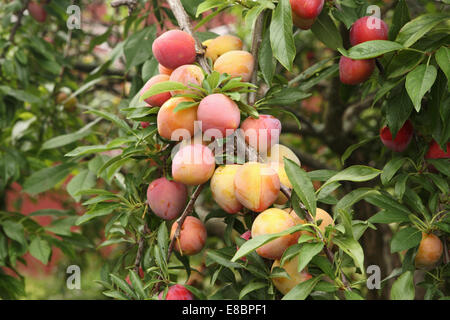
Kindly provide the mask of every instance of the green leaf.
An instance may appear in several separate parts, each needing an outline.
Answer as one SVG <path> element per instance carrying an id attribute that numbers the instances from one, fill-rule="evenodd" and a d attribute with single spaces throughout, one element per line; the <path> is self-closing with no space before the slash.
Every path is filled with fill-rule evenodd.
<path id="1" fill-rule="evenodd" d="M 315 217 L 316 209 L 316 198 L 313 185 L 311 180 L 303 169 L 300 168 L 296 163 L 286 158 L 285 157 L 284 161 L 286 173 L 293 187 L 294 191 L 311 214 Z"/>
<path id="2" fill-rule="evenodd" d="M 346 300 L 365 300 L 365 299 L 355 292 L 354 291 L 350 291 L 346 290 L 344 293 Z"/>
<path id="3" fill-rule="evenodd" d="M 311 93 L 307 93 L 301 90 L 297 87 L 286 87 L 269 93 L 269 95 L 256 104 L 261 105 L 273 105 L 278 106 L 291 105 L 296 103 L 311 96 Z"/>
<path id="4" fill-rule="evenodd" d="M 308 280 L 297 285 L 288 292 L 282 299 L 283 300 L 305 300 L 309 295 L 321 279 L 323 277 L 320 275 L 316 277 Z"/>
<path id="5" fill-rule="evenodd" d="M 27 243 L 25 237 L 24 228 L 22 224 L 10 220 L 6 220 L 6 221 L 1 222 L 1 224 L 5 233 L 7 237 L 18 242 L 23 246 L 26 246 Z"/>
<path id="6" fill-rule="evenodd" d="M 396 135 L 405 122 L 410 116 L 413 109 L 413 105 L 407 94 L 406 90 L 404 86 L 400 88 L 395 90 L 392 95 L 392 99 L 387 100 L 386 111 L 386 115 L 387 123 L 392 135 Z"/>
<path id="7" fill-rule="evenodd" d="M 156 26 L 152 25 L 141 30 L 133 34 L 126 39 L 123 50 L 126 60 L 126 66 L 128 70 L 135 66 L 143 63 L 147 60 L 152 56 L 152 45 L 153 41 L 156 37 Z"/>
<path id="8" fill-rule="evenodd" d="M 272 234 L 268 234 L 257 236 L 249 240 L 242 244 L 242 245 L 236 253 L 231 260 L 232 263 L 243 257 L 254 251 L 258 248 L 271 241 L 280 237 L 297 232 L 297 231 L 306 229 L 307 227 L 301 225 L 297 225 L 292 227 L 281 232 Z"/>
<path id="9" fill-rule="evenodd" d="M 129 270 L 129 278 L 131 283 L 137 294 L 139 299 L 145 299 L 147 296 L 144 290 L 143 285 L 141 280 L 137 274 L 134 270 Z"/>
<path id="10" fill-rule="evenodd" d="M 369 195 L 378 193 L 376 192 L 378 191 L 368 188 L 360 188 L 358 189 L 352 190 L 351 192 L 347 194 L 339 200 L 334 209 L 334 213 L 338 213 L 342 210 L 345 210 L 350 208 L 352 205 L 361 200 L 366 198 Z"/>
<path id="11" fill-rule="evenodd" d="M 340 33 L 335 24 L 329 15 L 328 10 L 322 10 L 322 11 L 314 23 L 311 27 L 312 33 L 330 49 L 336 49 L 343 46 L 342 38 Z"/>
<path id="12" fill-rule="evenodd" d="M 182 102 L 177 104 L 173 111 L 175 113 L 182 110 L 194 107 L 197 107 L 199 104 L 199 102 L 194 102 L 184 101 Z"/>
<path id="13" fill-rule="evenodd" d="M 101 120 L 102 119 L 98 118 L 77 131 L 72 133 L 59 136 L 50 139 L 44 142 L 41 148 L 41 150 L 53 149 L 56 148 L 61 147 L 81 139 L 85 137 L 91 133 L 91 128 Z"/>
<path id="14" fill-rule="evenodd" d="M 305 81 L 299 85 L 299 89 L 304 91 L 308 90 L 313 87 L 320 82 L 330 77 L 333 77 L 337 75 L 339 71 L 339 64 L 333 64 L 333 65 L 323 70 L 319 73 L 317 73 L 312 77 Z"/>
<path id="15" fill-rule="evenodd" d="M 381 87 L 380 87 L 376 93 L 373 101 L 371 107 L 373 107 L 378 100 L 379 100 L 394 88 L 398 86 L 404 79 L 402 78 L 399 80 L 391 80 L 385 81 Z"/>
<path id="16" fill-rule="evenodd" d="M 254 281 L 256 282 L 251 282 L 246 285 L 241 291 L 239 295 L 239 300 L 240 300 L 245 296 L 251 292 L 261 289 L 267 286 L 267 284 L 262 282 L 258 282 Z"/>
<path id="17" fill-rule="evenodd" d="M 436 169 L 447 176 L 450 176 L 450 161 L 447 159 L 427 159 L 427 162 L 434 166 Z"/>
<path id="18" fill-rule="evenodd" d="M 37 194 L 48 190 L 54 187 L 58 183 L 66 177 L 67 177 L 71 170 L 76 164 L 72 163 L 64 163 L 49 168 L 45 168 L 38 171 L 34 173 L 25 180 L 24 187 L 24 192 L 31 194 Z"/>
<path id="19" fill-rule="evenodd" d="M 368 202 L 374 205 L 389 211 L 401 213 L 408 215 L 410 214 L 410 210 L 405 206 L 401 204 L 389 194 L 386 192 L 381 192 L 377 191 L 377 193 L 368 195 L 365 199 Z"/>
<path id="20" fill-rule="evenodd" d="M 384 167 L 380 177 L 382 184 L 385 185 L 389 182 L 396 173 L 403 165 L 407 160 L 407 158 L 395 158 L 391 160 L 384 166 Z"/>
<path id="21" fill-rule="evenodd" d="M 120 146 L 113 146 L 109 147 L 106 145 L 94 145 L 92 146 L 86 146 L 78 147 L 66 154 L 64 155 L 67 157 L 75 157 L 83 155 L 87 155 L 89 154 L 102 152 L 116 149 L 120 149 Z"/>
<path id="22" fill-rule="evenodd" d="M 415 42 L 421 38 L 435 26 L 449 18 L 449 13 L 432 13 L 428 14 L 421 15 L 409 22 L 404 25 L 400 30 L 397 36 L 396 41 L 403 45 L 404 47 L 408 47 L 412 46 Z"/>
<path id="23" fill-rule="evenodd" d="M 399 0 L 395 8 L 392 20 L 392 23 L 389 29 L 389 39 L 391 40 L 395 40 L 400 30 L 406 23 L 410 21 L 410 15 L 409 10 L 407 4 L 405 0 Z"/>
<path id="24" fill-rule="evenodd" d="M 337 171 L 333 170 L 323 169 L 319 170 L 316 170 L 307 172 L 308 177 L 312 180 L 315 181 L 326 181 L 336 174 L 337 174 Z"/>
<path id="25" fill-rule="evenodd" d="M 450 58 L 450 50 L 448 47 L 442 46 L 441 48 L 437 50 L 435 54 L 435 58 L 439 66 L 445 74 L 449 82 L 450 80 L 450 62 L 449 64 Z"/>
<path id="26" fill-rule="evenodd" d="M 166 224 L 164 223 L 165 222 L 161 223 L 159 229 L 158 227 L 158 231 L 157 238 L 159 247 L 160 247 L 164 257 L 165 258 L 167 254 L 168 248 L 169 236 Z"/>
<path id="27" fill-rule="evenodd" d="M 382 172 L 379 170 L 371 167 L 360 165 L 355 165 L 347 168 L 339 172 L 324 183 L 316 192 L 318 192 L 322 189 L 327 185 L 333 182 L 338 181 L 347 181 L 360 182 L 367 181 L 373 179 L 378 176 Z"/>
<path id="28" fill-rule="evenodd" d="M 126 281 L 120 278 L 113 274 L 110 274 L 111 281 L 120 289 L 124 291 L 126 295 L 132 298 L 136 299 L 138 298 Z"/>
<path id="29" fill-rule="evenodd" d="M 390 52 L 405 49 L 400 43 L 384 40 L 370 40 L 372 41 L 367 41 L 359 44 L 350 48 L 348 52 L 342 49 L 338 49 L 343 55 L 355 60 L 376 58 L 386 53 Z"/>
<path id="30" fill-rule="evenodd" d="M 344 164 L 346 159 L 348 159 L 353 152 L 354 151 L 360 147 L 364 145 L 373 140 L 378 139 L 378 136 L 373 136 L 375 137 L 371 137 L 364 139 L 361 141 L 348 147 L 345 151 L 341 158 L 341 163 Z"/>
<path id="31" fill-rule="evenodd" d="M 393 235 L 390 245 L 391 253 L 399 252 L 405 250 L 418 246 L 421 240 L 422 236 L 420 231 L 415 228 L 407 227 L 400 230 Z"/>
<path id="32" fill-rule="evenodd" d="M 409 73 L 406 77 L 405 87 L 412 102 L 417 112 L 419 112 L 421 108 L 421 102 L 423 97 L 428 90 L 430 90 L 436 79 L 437 75 L 437 71 L 435 67 L 431 65 L 422 64 Z"/>
<path id="33" fill-rule="evenodd" d="M 360 244 L 355 239 L 348 237 L 337 237 L 333 238 L 333 243 L 334 243 L 353 259 L 356 266 L 360 269 L 363 274 L 365 273 L 364 262 L 364 253 L 362 248 Z"/>
<path id="34" fill-rule="evenodd" d="M 7 86 L 0 86 L 0 90 L 3 94 L 11 96 L 20 101 L 32 103 L 32 104 L 41 103 L 41 99 L 33 94 L 30 93 L 22 90 L 15 89 L 11 87 Z"/>
<path id="35" fill-rule="evenodd" d="M 201 14 L 212 9 L 220 6 L 223 5 L 224 1 L 222 0 L 207 0 L 203 2 L 197 7 L 196 17 L 198 18 L 200 14 Z"/>
<path id="36" fill-rule="evenodd" d="M 319 242 L 321 243 L 303 243 L 301 247 L 298 256 L 298 266 L 297 271 L 301 272 L 315 256 L 321 252 L 324 246 L 323 242 Z"/>
<path id="37" fill-rule="evenodd" d="M 74 177 L 73 177 L 67 185 L 67 191 L 77 202 L 81 199 L 81 195 L 77 194 L 80 190 L 90 189 L 95 186 L 96 182 L 96 177 L 94 173 L 93 173 L 89 170 L 86 169 L 81 171 Z"/>
<path id="38" fill-rule="evenodd" d="M 140 102 L 154 95 L 166 92 L 178 90 L 185 90 L 189 88 L 183 84 L 179 82 L 171 81 L 166 81 L 162 82 L 156 83 L 149 88 L 149 89 L 144 92 L 140 98 Z"/>
<path id="39" fill-rule="evenodd" d="M 404 50 L 406 51 L 401 51 L 396 55 L 394 57 L 389 64 L 386 72 L 388 76 L 388 79 L 396 78 L 401 76 L 415 68 L 425 57 L 425 55 L 419 52 Z"/>
<path id="40" fill-rule="evenodd" d="M 272 20 L 270 26 L 270 39 L 273 55 L 288 71 L 292 70 L 294 57 L 295 59 L 296 51 L 292 30 L 293 26 L 291 6 L 290 5 L 289 0 L 280 0 L 272 15 Z"/>
<path id="41" fill-rule="evenodd" d="M 336 277 L 334 271 L 333 266 L 327 258 L 321 255 L 317 255 L 311 260 L 311 264 L 312 263 L 318 267 L 328 276 L 332 279 L 336 279 L 334 278 Z"/>
<path id="42" fill-rule="evenodd" d="M 272 52 L 270 41 L 270 29 L 266 29 L 262 38 L 260 49 L 258 53 L 258 60 L 259 66 L 265 82 L 269 85 L 272 85 L 272 81 L 275 73 L 276 64 Z"/>
<path id="43" fill-rule="evenodd" d="M 126 121 L 120 118 L 116 115 L 106 111 L 94 109 L 88 109 L 90 110 L 86 113 L 91 113 L 101 117 L 110 121 L 117 125 L 120 129 L 121 128 L 127 132 L 127 133 L 132 134 L 132 131 Z"/>
<path id="44" fill-rule="evenodd" d="M 152 77 L 158 74 L 159 74 L 158 65 L 158 61 L 156 60 L 157 59 L 153 57 L 149 60 L 145 61 L 145 62 L 142 67 L 142 80 L 145 82 L 149 80 Z"/>
<path id="45" fill-rule="evenodd" d="M 77 219 L 76 224 L 76 225 L 80 225 L 87 222 L 94 218 L 110 214 L 112 212 L 120 206 L 118 203 L 104 202 L 105 203 L 100 203 L 96 204 L 93 208 L 89 209 L 85 214 Z"/>
<path id="46" fill-rule="evenodd" d="M 29 250 L 31 255 L 40 261 L 44 264 L 47 264 L 50 257 L 51 251 L 51 247 L 47 241 L 39 237 L 35 237 L 32 241 L 29 246 Z"/>
<path id="47" fill-rule="evenodd" d="M 414 271 L 407 271 L 400 276 L 393 284 L 391 290 L 391 300 L 414 300 L 415 295 L 414 276 Z"/>
<path id="48" fill-rule="evenodd" d="M 234 262 L 238 259 L 232 259 L 230 263 L 229 258 L 224 255 L 216 250 L 208 250 L 207 253 L 207 257 L 209 258 L 220 265 L 224 266 L 231 269 L 232 268 L 242 268 L 242 265 L 239 265 L 241 264 Z M 247 241 L 243 246 L 248 243 Z M 236 253 L 235 257 L 238 254 Z M 239 251 L 242 249 L 241 247 Z"/>

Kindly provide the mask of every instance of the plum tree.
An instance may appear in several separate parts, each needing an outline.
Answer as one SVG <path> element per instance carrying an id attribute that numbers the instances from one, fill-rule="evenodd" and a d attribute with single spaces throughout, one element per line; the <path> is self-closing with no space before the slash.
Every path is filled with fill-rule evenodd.
<path id="1" fill-rule="evenodd" d="M 386 126 L 380 129 L 380 138 L 383 144 L 388 148 L 396 152 L 403 152 L 407 148 L 411 141 L 413 136 L 414 130 L 411 121 L 407 120 L 402 127 L 396 134 L 395 138 L 393 138 L 390 129 Z"/>
<path id="2" fill-rule="evenodd" d="M 154 40 L 152 47 L 153 54 L 159 63 L 163 66 L 170 69 L 175 69 L 183 65 L 190 64 L 194 62 L 196 58 L 195 40 L 191 35 L 186 32 L 179 30 L 171 30 L 164 33 Z"/>
<path id="3" fill-rule="evenodd" d="M 179 216 L 183 210 L 187 199 L 187 191 L 186 186 L 179 182 L 171 181 L 164 177 L 152 181 L 147 190 L 147 202 L 154 213 L 159 217 L 166 220 L 172 220 Z"/>
<path id="4" fill-rule="evenodd" d="M 261 212 L 271 206 L 278 197 L 280 190 L 280 180 L 275 170 L 268 165 L 255 162 L 248 162 L 239 167 L 235 175 L 234 181 L 235 193 L 236 199 L 244 206 L 252 211 Z"/>
<path id="5" fill-rule="evenodd" d="M 205 244 L 207 236 L 207 232 L 205 227 L 201 220 L 192 216 L 188 216 L 185 220 L 181 227 L 179 237 L 173 241 L 175 241 L 175 249 L 179 252 L 184 255 L 194 255 L 200 252 L 203 248 Z M 175 221 L 171 227 L 170 238 L 174 238 L 176 230 L 178 226 L 178 221 Z"/>

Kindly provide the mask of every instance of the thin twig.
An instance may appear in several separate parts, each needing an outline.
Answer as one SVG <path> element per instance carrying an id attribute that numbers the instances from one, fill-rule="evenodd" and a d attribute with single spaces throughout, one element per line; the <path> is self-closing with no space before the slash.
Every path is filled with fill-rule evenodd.
<path id="1" fill-rule="evenodd" d="M 150 230 L 147 225 L 148 224 L 144 224 L 144 228 L 140 239 L 139 240 L 138 244 L 138 248 L 134 264 L 134 270 L 138 275 L 139 273 L 139 268 L 142 259 L 145 242 L 146 237 L 145 237 L 149 232 L 150 234 Z"/>
<path id="2" fill-rule="evenodd" d="M 172 254 L 175 244 L 180 235 L 181 229 L 184 222 L 187 216 L 191 214 L 194 208 L 194 205 L 205 185 L 201 184 L 202 185 L 198 185 L 192 194 L 188 203 L 179 219 L 177 221 L 177 229 L 176 229 L 173 237 L 171 237 L 166 260 L 168 262 Z M 153 290 L 154 292 L 158 292 L 162 282 L 160 280 L 155 286 Z M 161 277 L 158 278 L 161 279 Z"/>
<path id="3" fill-rule="evenodd" d="M 129 15 L 131 15 L 133 10 L 137 7 L 138 3 L 138 1 L 136 0 L 116 0 L 111 2 L 111 6 L 115 8 L 117 8 L 121 6 L 126 6 L 128 7 Z"/>
<path id="4" fill-rule="evenodd" d="M 30 0 L 26 0 L 24 5 L 21 9 L 17 14 L 17 20 L 12 29 L 11 30 L 9 38 L 9 42 L 4 48 L 1 57 L 3 58 L 5 57 L 8 50 L 11 45 L 14 44 L 14 39 L 17 31 L 21 24 L 22 19 L 24 14 L 24 12 L 28 7 Z"/>
<path id="5" fill-rule="evenodd" d="M 379 60 L 377 59 L 379 58 L 375 58 L 375 62 L 377 67 L 379 70 L 380 74 L 384 75 L 385 71 L 383 66 Z"/>
<path id="6" fill-rule="evenodd" d="M 254 68 L 251 79 L 251 83 L 256 84 L 257 82 L 258 62 L 258 58 L 259 50 L 262 40 L 262 33 L 263 29 L 264 15 L 265 11 L 263 10 L 259 15 L 256 20 L 252 38 L 252 44 L 251 53 L 254 58 Z M 250 92 L 248 96 L 248 102 L 250 105 L 254 105 L 256 100 L 256 96 L 257 92 Z"/>

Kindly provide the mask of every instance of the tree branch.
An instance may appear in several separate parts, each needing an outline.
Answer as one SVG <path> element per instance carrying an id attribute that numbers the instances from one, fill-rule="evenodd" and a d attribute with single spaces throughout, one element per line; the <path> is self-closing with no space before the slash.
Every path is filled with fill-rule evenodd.
<path id="1" fill-rule="evenodd" d="M 184 31 L 190 34 L 195 40 L 195 45 L 197 53 L 197 60 L 200 65 L 207 73 L 211 73 L 210 67 L 204 55 L 204 49 L 201 42 L 195 36 L 188 16 L 180 0 L 167 0 L 178 23 L 180 28 Z"/>
<path id="2" fill-rule="evenodd" d="M 138 3 L 138 1 L 136 0 L 116 0 L 111 2 L 111 6 L 114 8 L 117 8 L 121 6 L 127 6 L 129 11 L 129 15 L 131 15 L 133 10 L 137 7 Z"/>
<path id="3" fill-rule="evenodd" d="M 258 58 L 259 48 L 262 41 L 262 36 L 264 17 L 265 9 L 259 15 L 256 20 L 255 25 L 253 32 L 251 53 L 254 58 L 254 68 L 251 79 L 251 83 L 256 84 L 257 82 L 258 62 Z M 256 100 L 256 96 L 257 92 L 250 92 L 248 96 L 248 103 L 253 106 Z"/>
<path id="4" fill-rule="evenodd" d="M 145 242 L 146 238 L 145 237 L 150 231 L 150 230 L 147 225 L 148 224 L 144 224 L 144 227 L 143 232 L 140 239 L 139 238 L 137 254 L 135 259 L 134 266 L 134 270 L 138 275 L 139 273 L 139 268 L 142 258 L 144 247 Z"/>

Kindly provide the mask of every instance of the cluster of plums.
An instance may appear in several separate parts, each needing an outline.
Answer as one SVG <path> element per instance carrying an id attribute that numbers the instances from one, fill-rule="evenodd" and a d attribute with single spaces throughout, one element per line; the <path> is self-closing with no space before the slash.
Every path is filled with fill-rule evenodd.
<path id="1" fill-rule="evenodd" d="M 377 17 L 370 16 L 366 16 L 355 21 L 351 27 L 349 36 L 351 45 L 354 46 L 367 41 L 378 40 L 388 40 L 388 27 L 386 23 Z M 342 83 L 350 85 L 356 85 L 365 81 L 370 77 L 374 70 L 375 66 L 375 59 L 370 59 L 354 60 L 344 56 L 341 56 L 339 64 L 339 69 L 340 79 Z"/>
<path id="2" fill-rule="evenodd" d="M 408 119 L 399 130 L 394 139 L 388 126 L 385 126 L 380 129 L 380 139 L 385 146 L 389 149 L 395 152 L 403 152 L 409 145 L 411 141 L 414 134 L 414 129 L 411 121 Z M 450 158 L 450 141 L 446 145 L 446 150 L 443 150 L 438 143 L 433 139 L 429 144 L 428 149 L 425 155 L 425 159 L 437 159 Z"/>
<path id="3" fill-rule="evenodd" d="M 230 214 L 242 213 L 244 207 L 259 214 L 252 225 L 251 236 L 279 233 L 299 223 L 304 223 L 291 209 L 272 208 L 273 204 L 285 204 L 288 200 L 280 191 L 281 183 L 292 188 L 284 168 L 283 158 L 288 158 L 300 165 L 300 161 L 290 149 L 277 143 L 281 130 L 281 122 L 271 115 L 261 115 L 256 119 L 250 117 L 241 122 L 240 111 L 235 102 L 223 94 L 212 94 L 203 98 L 198 106 L 173 112 L 179 102 L 191 100 L 184 97 L 172 97 L 181 92 L 170 92 L 149 97 L 145 101 L 153 107 L 160 107 L 157 118 L 157 125 L 160 136 L 170 140 L 179 140 L 173 133 L 176 129 L 184 129 L 194 136 L 194 121 L 202 121 L 202 130 L 215 129 L 226 135 L 240 127 L 248 144 L 265 156 L 262 162 L 249 162 L 242 164 L 228 164 L 217 167 L 213 152 L 203 143 L 191 142 L 181 145 L 172 160 L 172 180 L 162 177 L 151 182 L 147 190 L 147 201 L 153 213 L 162 219 L 173 220 L 180 216 L 188 199 L 187 186 L 199 185 L 209 181 L 214 200 L 225 211 Z M 172 30 L 161 35 L 153 42 L 153 54 L 160 64 L 160 74 L 150 79 L 141 90 L 141 95 L 154 84 L 163 81 L 174 81 L 182 83 L 188 87 L 192 83 L 200 85 L 204 77 L 203 69 L 194 64 L 196 55 L 194 39 L 184 31 Z M 242 51 L 242 41 L 234 36 L 225 35 L 205 42 L 206 57 L 211 59 L 214 64 L 214 70 L 236 77 L 240 76 L 245 81 L 250 79 L 253 68 L 253 57 L 248 52 Z M 199 253 L 204 247 L 207 235 L 206 228 L 200 219 L 189 215 L 181 226 L 179 238 L 175 242 L 175 250 L 184 255 L 193 255 Z M 275 260 L 274 266 L 276 266 L 284 251 L 291 245 L 295 244 L 301 233 L 297 233 L 281 237 L 258 248 L 256 253 L 265 258 Z M 315 219 L 321 220 L 320 229 L 334 223 L 333 219 L 324 211 L 318 208 Z M 309 275 L 304 271 L 297 274 L 296 268 L 292 265 L 293 279 L 307 279 Z M 278 278 L 273 280 L 282 292 L 287 292 L 285 280 Z M 169 237 L 173 238 L 178 226 L 178 221 L 174 221 Z M 290 280 L 290 285 L 296 285 Z M 250 237 L 250 230 L 246 237 Z"/>

